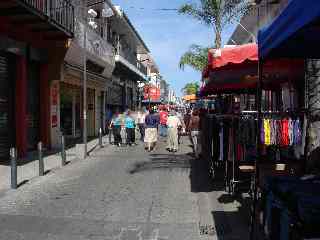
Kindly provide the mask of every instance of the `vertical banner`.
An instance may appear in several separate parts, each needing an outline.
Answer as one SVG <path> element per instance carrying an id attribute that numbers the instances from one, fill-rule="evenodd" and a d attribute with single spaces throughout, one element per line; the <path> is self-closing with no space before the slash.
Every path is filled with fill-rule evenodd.
<path id="1" fill-rule="evenodd" d="M 58 115 L 57 117 L 58 111 L 58 101 L 59 91 L 59 87 L 57 82 L 54 82 L 51 89 L 51 100 L 52 98 L 51 107 L 51 124 L 52 128 L 57 127 L 58 125 Z"/>

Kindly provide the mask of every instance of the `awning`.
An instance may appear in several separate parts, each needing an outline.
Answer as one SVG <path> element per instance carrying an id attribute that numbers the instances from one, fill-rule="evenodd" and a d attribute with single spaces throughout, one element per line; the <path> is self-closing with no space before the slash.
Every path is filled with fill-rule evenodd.
<path id="1" fill-rule="evenodd" d="M 258 80 L 258 48 L 257 44 L 247 44 L 223 49 L 217 53 L 211 50 L 209 54 L 209 63 L 208 68 L 204 70 L 208 79 L 205 86 L 201 91 L 201 95 L 205 95 L 218 93 L 237 92 L 249 92 L 256 88 Z M 279 86 L 283 82 L 290 81 L 294 81 L 303 77 L 304 61 L 297 59 L 276 59 L 274 60 L 266 61 L 263 67 L 264 88 L 269 88 L 271 89 Z"/>
<path id="2" fill-rule="evenodd" d="M 211 49 L 210 48 L 208 57 L 209 67 L 212 69 L 220 68 L 229 64 L 239 64 L 244 63 L 250 61 L 258 61 L 258 54 L 257 45 L 255 44 L 245 44 L 243 45 L 239 45 L 230 47 L 226 47 L 222 49 Z"/>
<path id="3" fill-rule="evenodd" d="M 203 78 L 207 78 L 206 85 L 200 92 L 203 93 L 207 91 L 212 92 L 227 90 L 234 90 L 244 88 L 254 88 L 257 81 L 251 77 L 257 75 L 258 49 L 256 44 L 246 44 L 242 45 L 234 46 L 230 47 L 226 47 L 222 49 L 210 49 L 208 55 L 208 65 L 203 71 Z"/>
<path id="4" fill-rule="evenodd" d="M 275 57 L 279 58 L 283 57 L 290 58 L 319 58 L 320 54 L 320 48 L 317 47 L 320 41 L 320 0 L 291 0 L 288 5 L 276 19 L 268 26 L 260 30 L 258 34 L 259 52 L 259 56 L 262 60 L 268 57 Z"/>

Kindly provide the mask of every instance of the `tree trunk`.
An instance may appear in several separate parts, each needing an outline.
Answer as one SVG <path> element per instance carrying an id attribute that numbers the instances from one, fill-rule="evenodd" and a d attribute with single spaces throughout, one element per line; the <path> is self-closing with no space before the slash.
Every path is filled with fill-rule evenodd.
<path id="1" fill-rule="evenodd" d="M 221 38 L 222 33 L 222 29 L 220 20 L 217 17 L 215 24 L 214 24 L 215 40 L 215 47 L 216 49 L 220 49 L 222 46 L 222 36 Z"/>

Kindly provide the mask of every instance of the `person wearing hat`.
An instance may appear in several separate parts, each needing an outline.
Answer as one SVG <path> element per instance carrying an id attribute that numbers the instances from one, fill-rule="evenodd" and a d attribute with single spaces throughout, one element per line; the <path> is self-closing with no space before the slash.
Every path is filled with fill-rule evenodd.
<path id="1" fill-rule="evenodd" d="M 178 150 L 178 128 L 183 125 L 182 124 L 180 120 L 176 115 L 175 110 L 171 111 L 167 120 L 168 133 L 167 138 L 167 150 L 171 152 L 177 152 Z"/>

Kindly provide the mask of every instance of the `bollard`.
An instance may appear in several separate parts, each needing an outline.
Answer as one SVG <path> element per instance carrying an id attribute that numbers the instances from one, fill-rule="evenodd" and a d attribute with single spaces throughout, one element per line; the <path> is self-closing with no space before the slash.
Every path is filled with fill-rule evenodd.
<path id="1" fill-rule="evenodd" d="M 112 129 L 110 126 L 109 131 L 109 144 L 112 144 L 112 138 L 111 140 L 112 136 Z"/>
<path id="2" fill-rule="evenodd" d="M 44 164 L 43 155 L 42 150 L 43 152 L 42 146 L 42 142 L 39 142 L 38 145 L 38 149 L 39 165 L 39 176 L 44 176 Z"/>
<path id="3" fill-rule="evenodd" d="M 15 148 L 11 148 L 10 151 L 11 168 L 11 188 L 13 189 L 17 189 L 17 152 Z"/>
<path id="4" fill-rule="evenodd" d="M 66 164 L 66 159 L 65 144 L 65 139 L 63 135 L 61 135 L 61 152 L 62 166 L 65 166 Z"/>
<path id="5" fill-rule="evenodd" d="M 100 128 L 99 131 L 99 145 L 101 149 L 103 147 L 102 136 L 102 128 Z"/>

